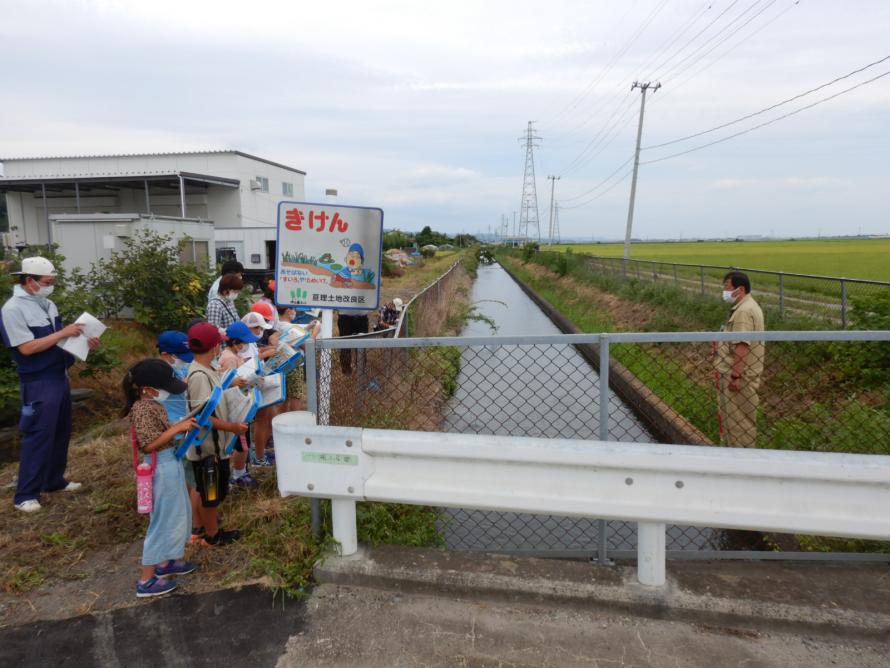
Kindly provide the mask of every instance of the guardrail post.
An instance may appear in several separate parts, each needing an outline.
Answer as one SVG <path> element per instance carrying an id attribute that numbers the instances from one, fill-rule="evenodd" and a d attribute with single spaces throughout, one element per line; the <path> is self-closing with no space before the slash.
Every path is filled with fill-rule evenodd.
<path id="1" fill-rule="evenodd" d="M 779 271 L 779 314 L 780 318 L 784 318 L 784 273 Z"/>
<path id="2" fill-rule="evenodd" d="M 348 556 L 356 553 L 358 548 L 357 537 L 356 512 L 356 501 L 349 499 L 333 499 L 331 503 L 332 507 L 332 515 L 333 537 L 340 544 L 340 556 Z"/>
<path id="3" fill-rule="evenodd" d="M 609 341 L 606 335 L 600 333 L 599 342 L 599 398 L 599 421 L 598 436 L 601 441 L 609 441 L 609 368 L 610 354 Z M 597 520 L 598 534 L 598 550 L 597 559 L 602 566 L 610 564 L 608 557 L 608 524 L 603 520 Z"/>
<path id="4" fill-rule="evenodd" d="M 847 283 L 845 279 L 841 277 L 840 281 L 841 289 L 841 320 L 842 328 L 846 329 L 848 324 L 847 319 Z"/>
<path id="5" fill-rule="evenodd" d="M 638 580 L 641 584 L 654 587 L 663 586 L 666 580 L 665 573 L 666 547 L 666 525 L 662 523 L 639 522 L 638 527 L 638 556 L 637 560 Z"/>

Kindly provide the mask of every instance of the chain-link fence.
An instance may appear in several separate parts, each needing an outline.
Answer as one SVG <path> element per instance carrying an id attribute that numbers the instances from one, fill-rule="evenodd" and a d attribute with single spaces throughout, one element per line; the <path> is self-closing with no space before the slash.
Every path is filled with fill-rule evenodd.
<path id="1" fill-rule="evenodd" d="M 890 300 L 890 282 L 842 278 L 712 265 L 697 265 L 606 257 L 572 253 L 567 257 L 565 253 L 538 250 L 535 261 L 552 267 L 567 262 L 577 263 L 584 271 L 624 281 L 631 280 L 670 285 L 689 293 L 710 297 L 719 296 L 723 286 L 723 277 L 730 271 L 738 270 L 748 274 L 759 304 L 780 318 L 803 318 L 813 320 L 829 328 L 871 328 L 868 321 L 874 314 L 875 301 Z M 517 254 L 521 251 L 508 251 Z"/>
<path id="2" fill-rule="evenodd" d="M 765 332 L 746 334 L 744 365 L 738 362 L 735 335 L 710 333 L 569 335 L 524 337 L 318 341 L 308 355 L 310 402 L 327 401 L 329 425 L 434 431 L 705 445 L 721 443 L 732 446 L 876 454 L 890 454 L 890 332 Z M 631 523 L 445 508 L 440 527 L 446 547 L 548 554 L 627 552 L 636 548 L 636 525 Z M 766 535 L 712 528 L 669 526 L 666 546 L 672 551 L 753 550 L 881 551 L 884 546 L 865 542 L 814 537 Z M 340 364 L 317 364 L 323 355 L 349 354 L 354 348 L 363 362 L 350 376 L 342 375 Z M 313 397 L 316 387 L 327 388 L 328 397 Z"/>

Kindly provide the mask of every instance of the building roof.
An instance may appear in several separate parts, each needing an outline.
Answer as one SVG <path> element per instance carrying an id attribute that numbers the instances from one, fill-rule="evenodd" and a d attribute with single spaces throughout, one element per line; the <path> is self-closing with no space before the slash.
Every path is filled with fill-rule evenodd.
<path id="1" fill-rule="evenodd" d="M 189 155 L 224 154 L 233 154 L 300 174 L 305 176 L 307 172 L 286 165 L 236 150 L 218 149 L 220 150 L 187 151 L 179 152 L 135 153 L 80 155 L 41 156 L 0 158 L 0 162 L 6 162 L 40 160 L 56 160 L 102 158 L 156 157 Z"/>
<path id="2" fill-rule="evenodd" d="M 115 184 L 123 187 L 142 188 L 146 182 L 178 188 L 180 175 L 189 184 L 199 183 L 205 186 L 214 185 L 233 188 L 237 188 L 241 185 L 239 180 L 187 172 L 171 172 L 167 173 L 157 173 L 97 176 L 41 177 L 0 177 L 0 192 L 18 191 L 31 192 L 40 191 L 41 186 L 70 186 L 74 184 L 85 185 Z"/>

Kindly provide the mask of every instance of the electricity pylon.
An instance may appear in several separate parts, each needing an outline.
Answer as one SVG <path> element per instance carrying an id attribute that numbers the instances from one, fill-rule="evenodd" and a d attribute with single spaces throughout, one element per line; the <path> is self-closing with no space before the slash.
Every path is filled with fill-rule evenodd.
<path id="1" fill-rule="evenodd" d="M 519 226 L 519 237 L 528 240 L 531 232 L 540 243 L 540 233 L 539 216 L 534 165 L 533 149 L 540 146 L 541 138 L 534 133 L 533 121 L 529 121 L 526 136 L 518 138 L 520 142 L 525 142 L 526 150 L 525 166 Z"/>

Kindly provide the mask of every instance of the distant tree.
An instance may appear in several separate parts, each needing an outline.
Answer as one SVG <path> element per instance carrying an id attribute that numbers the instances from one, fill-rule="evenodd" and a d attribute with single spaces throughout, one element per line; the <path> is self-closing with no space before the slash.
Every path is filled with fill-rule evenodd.
<path id="1" fill-rule="evenodd" d="M 409 239 L 408 235 L 400 230 L 391 230 L 384 233 L 383 242 L 383 249 L 386 250 L 394 248 L 406 248 L 409 244 Z"/>

